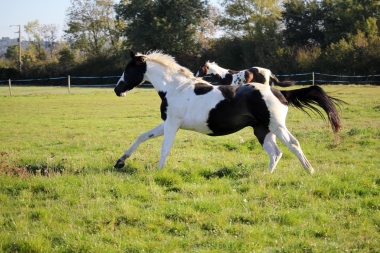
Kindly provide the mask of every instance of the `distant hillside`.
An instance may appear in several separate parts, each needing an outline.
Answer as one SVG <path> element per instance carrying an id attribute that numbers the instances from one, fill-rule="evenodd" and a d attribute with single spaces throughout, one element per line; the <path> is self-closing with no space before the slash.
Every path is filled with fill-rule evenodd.
<path id="1" fill-rule="evenodd" d="M 18 44 L 18 39 L 11 39 L 8 37 L 2 37 L 0 40 L 0 56 L 4 54 L 6 51 L 8 46 Z M 29 43 L 26 41 L 22 41 L 22 48 L 26 49 Z"/>

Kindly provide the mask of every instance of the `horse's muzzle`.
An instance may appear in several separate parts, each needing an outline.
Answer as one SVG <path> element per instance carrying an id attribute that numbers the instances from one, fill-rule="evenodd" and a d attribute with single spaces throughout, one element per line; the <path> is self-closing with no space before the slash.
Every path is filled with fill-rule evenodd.
<path id="1" fill-rule="evenodd" d="M 115 90 L 114 90 L 116 95 L 119 97 L 125 97 L 126 96 L 126 92 L 128 91 L 122 91 L 124 92 L 116 90 L 116 87 Z"/>
<path id="2" fill-rule="evenodd" d="M 125 96 L 125 92 L 128 90 L 127 85 L 124 81 L 120 81 L 116 86 L 114 89 L 114 93 L 115 92 L 117 96 Z"/>
<path id="3" fill-rule="evenodd" d="M 117 96 L 121 96 L 121 93 L 118 89 L 118 87 L 116 87 L 115 86 L 114 91 Z"/>

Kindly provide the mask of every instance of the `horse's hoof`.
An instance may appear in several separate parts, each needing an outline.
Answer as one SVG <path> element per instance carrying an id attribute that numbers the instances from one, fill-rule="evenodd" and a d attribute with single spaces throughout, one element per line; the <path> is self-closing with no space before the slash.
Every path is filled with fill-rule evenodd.
<path id="1" fill-rule="evenodd" d="M 124 161 L 119 159 L 114 166 L 114 168 L 115 168 L 119 169 L 124 167 L 125 166 L 125 162 Z"/>

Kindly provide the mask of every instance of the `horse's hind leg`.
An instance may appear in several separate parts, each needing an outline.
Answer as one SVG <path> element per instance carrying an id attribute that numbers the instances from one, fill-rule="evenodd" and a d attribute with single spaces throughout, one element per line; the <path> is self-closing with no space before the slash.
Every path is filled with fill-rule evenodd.
<path id="1" fill-rule="evenodd" d="M 271 133 L 267 127 L 261 126 L 259 126 L 254 128 L 254 133 L 257 138 L 268 155 L 270 159 L 270 163 L 268 168 L 271 173 L 273 172 L 279 161 L 282 156 L 282 153 L 278 146 L 276 142 L 276 136 L 272 133 Z"/>
<path id="2" fill-rule="evenodd" d="M 264 141 L 263 147 L 264 149 L 268 154 L 270 158 L 270 163 L 268 168 L 271 173 L 273 173 L 274 170 L 282 156 L 282 153 L 278 146 L 276 142 L 276 136 L 272 133 L 268 133 L 265 138 Z"/>
<path id="3" fill-rule="evenodd" d="M 303 166 L 305 170 L 312 174 L 315 172 L 313 168 L 309 162 L 304 154 L 298 141 L 288 130 L 286 127 L 282 126 L 283 127 L 280 126 L 272 132 L 288 147 L 290 151 L 296 155 Z"/>
<path id="4" fill-rule="evenodd" d="M 125 165 L 125 161 L 134 151 L 141 143 L 149 139 L 164 135 L 164 124 L 162 123 L 153 129 L 144 133 L 139 136 L 128 150 L 124 152 L 124 153 L 118 160 L 114 166 L 116 168 L 121 168 Z"/>

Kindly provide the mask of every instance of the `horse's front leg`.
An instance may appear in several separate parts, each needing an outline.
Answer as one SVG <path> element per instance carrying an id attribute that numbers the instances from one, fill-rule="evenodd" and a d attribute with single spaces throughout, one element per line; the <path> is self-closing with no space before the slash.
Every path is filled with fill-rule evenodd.
<path id="1" fill-rule="evenodd" d="M 158 168 L 161 169 L 164 167 L 167 157 L 169 154 L 175 138 L 175 136 L 180 126 L 181 122 L 180 120 L 167 119 L 164 124 L 164 138 L 162 144 L 160 162 L 159 160 Z"/>
<path id="2" fill-rule="evenodd" d="M 164 123 L 161 124 L 151 130 L 146 132 L 142 134 L 138 137 L 130 148 L 126 151 L 125 151 L 123 155 L 119 158 L 114 166 L 116 168 L 120 168 L 124 167 L 125 163 L 125 161 L 134 151 L 141 143 L 149 139 L 164 135 Z"/>

